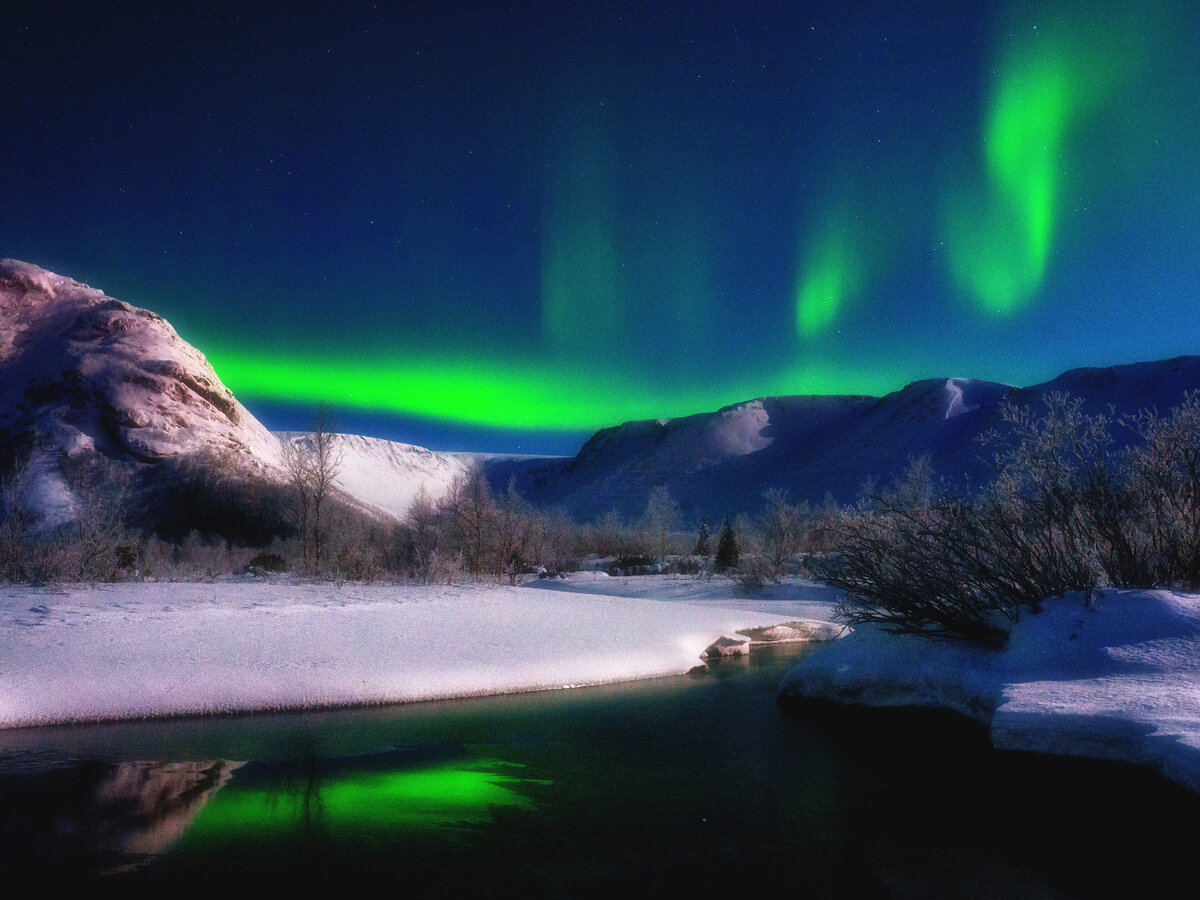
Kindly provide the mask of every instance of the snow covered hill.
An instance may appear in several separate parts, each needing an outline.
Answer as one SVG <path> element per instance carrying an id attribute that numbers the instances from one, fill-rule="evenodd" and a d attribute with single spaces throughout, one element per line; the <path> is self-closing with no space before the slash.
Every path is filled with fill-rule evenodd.
<path id="1" fill-rule="evenodd" d="M 183 341 L 166 320 L 73 280 L 18 260 L 0 260 L 0 452 L 7 460 L 28 459 L 22 491 L 50 525 L 71 518 L 76 503 L 59 466 L 62 455 L 102 454 L 134 473 L 143 490 L 153 493 L 159 483 L 177 480 L 180 466 L 246 470 L 282 483 L 280 437 L 304 441 L 304 435 L 276 435 L 267 431 L 236 399 L 198 349 Z M 437 453 L 416 446 L 367 437 L 337 435 L 337 446 L 342 462 L 336 485 L 357 504 L 375 515 L 402 518 L 421 489 L 434 501 L 445 494 L 452 479 L 489 454 Z"/>
<path id="2" fill-rule="evenodd" d="M 560 506 L 580 519 L 595 519 L 613 508 L 629 519 L 642 513 L 651 488 L 666 485 L 687 519 L 758 511 L 765 490 L 777 488 L 795 502 L 852 501 L 869 478 L 880 484 L 900 474 L 912 458 L 928 454 L 937 475 L 979 481 L 990 473 L 977 436 L 998 424 L 1001 400 L 1035 406 L 1050 392 L 1065 391 L 1082 398 L 1090 412 L 1113 408 L 1121 415 L 1152 406 L 1165 411 L 1200 386 L 1200 356 L 1067 373 L 1047 383 L 1024 388 L 958 377 L 917 381 L 887 396 L 807 396 L 760 398 L 687 418 L 631 422 L 598 431 L 573 458 L 525 458 L 436 452 L 370 437 L 341 436 L 343 464 L 338 486 L 364 508 L 381 515 L 402 516 L 421 487 L 435 501 L 474 460 L 483 460 L 494 489 L 502 491 L 513 476 L 522 495 L 540 507 Z M 132 468 L 168 470 L 180 458 L 202 466 L 210 458 L 281 480 L 279 442 L 232 396 L 200 351 L 183 341 L 164 318 L 27 263 L 0 260 L 0 463 L 29 456 L 27 493 L 52 520 L 69 517 L 73 500 L 57 464 L 61 455 L 97 451 Z"/>
<path id="3" fill-rule="evenodd" d="M 71 518 L 74 501 L 58 463 L 61 457 L 97 452 L 141 474 L 164 461 L 204 453 L 250 470 L 269 474 L 279 465 L 279 443 L 224 386 L 201 352 L 184 341 L 162 317 L 110 297 L 86 285 L 23 262 L 0 259 L 0 453 L 10 466 L 16 459 L 27 459 L 25 492 L 50 524 Z"/>
<path id="4" fill-rule="evenodd" d="M 429 499 L 436 502 L 446 494 L 454 478 L 464 475 L 475 461 L 491 458 L 489 454 L 445 452 L 435 452 L 419 446 L 370 437 L 351 435 L 335 435 L 334 440 L 335 453 L 340 460 L 335 486 L 368 511 L 387 517 L 404 518 L 416 496 L 423 490 Z M 310 440 L 307 434 L 281 433 L 277 436 L 283 440 L 301 441 Z"/>
<path id="5" fill-rule="evenodd" d="M 573 459 L 489 463 L 489 477 L 496 486 L 515 476 L 521 493 L 536 504 L 562 506 L 581 518 L 595 518 L 614 508 L 625 517 L 639 516 L 654 485 L 666 485 L 687 519 L 702 516 L 716 522 L 723 515 L 758 511 L 764 490 L 783 489 L 793 502 L 821 503 L 827 494 L 840 502 L 851 502 L 869 479 L 880 485 L 901 474 L 911 459 L 928 454 L 937 476 L 979 482 L 991 473 L 977 437 L 1000 424 L 1001 401 L 1044 409 L 1042 401 L 1053 392 L 1066 392 L 1083 400 L 1087 412 L 1107 411 L 1111 405 L 1119 416 L 1153 406 L 1164 412 L 1181 401 L 1186 391 L 1200 389 L 1200 356 L 1182 358 L 1106 368 L 1073 370 L 1043 384 L 1025 388 L 963 378 L 918 380 L 885 397 L 844 396 L 764 398 L 681 419 L 632 422 L 597 432 Z"/>
<path id="6" fill-rule="evenodd" d="M 90 448 L 146 463 L 203 449 L 224 448 L 251 456 L 267 465 L 278 462 L 278 442 L 237 400 L 216 375 L 202 353 L 181 339 L 168 322 L 155 313 L 121 302 L 83 284 L 16 260 L 0 260 L 0 432 L 8 442 L 21 439 L 40 449 L 49 448 L 73 452 Z"/>

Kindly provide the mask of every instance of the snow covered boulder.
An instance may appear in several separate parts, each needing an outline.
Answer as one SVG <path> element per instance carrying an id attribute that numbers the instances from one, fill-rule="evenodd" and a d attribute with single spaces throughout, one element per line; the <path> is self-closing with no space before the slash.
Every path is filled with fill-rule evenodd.
<path id="1" fill-rule="evenodd" d="M 737 633 L 751 639 L 752 643 L 826 642 L 837 640 L 849 631 L 847 627 L 833 622 L 813 620 L 796 620 L 775 625 L 741 630 Z"/>
<path id="2" fill-rule="evenodd" d="M 750 642 L 749 637 L 738 637 L 734 638 L 723 636 L 716 641 L 709 645 L 701 656 L 706 659 L 716 659 L 749 654 Z"/>
<path id="3" fill-rule="evenodd" d="M 999 697 L 999 684 L 990 667 L 994 653 L 962 643 L 939 642 L 910 635 L 895 635 L 871 624 L 857 626 L 854 632 L 808 657 L 788 672 L 781 686 L 781 695 L 834 701 L 838 703 L 878 707 L 913 707 L 946 709 L 989 723 Z"/>

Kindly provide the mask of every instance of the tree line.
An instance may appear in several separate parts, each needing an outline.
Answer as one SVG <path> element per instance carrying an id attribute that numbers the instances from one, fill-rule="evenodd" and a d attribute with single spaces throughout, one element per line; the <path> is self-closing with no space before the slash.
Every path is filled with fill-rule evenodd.
<path id="1" fill-rule="evenodd" d="M 1164 415 L 1150 409 L 1134 416 L 1087 415 L 1080 400 L 1053 394 L 1042 410 L 1004 405 L 999 426 L 980 440 L 980 451 L 992 462 L 993 476 L 984 486 L 939 481 L 926 458 L 915 460 L 902 478 L 849 506 L 792 504 L 779 489 L 765 492 L 757 514 L 726 518 L 718 525 L 685 521 L 666 487 L 650 490 L 642 515 L 626 521 L 614 511 L 592 522 L 577 522 L 562 510 L 537 508 L 525 501 L 512 483 L 496 492 L 478 463 L 457 475 L 441 497 L 420 492 L 402 521 L 385 520 L 357 506 L 334 486 L 341 462 L 327 410 L 320 412 L 313 432 L 285 442 L 286 484 L 242 471 L 216 457 L 182 459 L 158 466 L 156 480 L 131 478 L 129 469 L 95 454 L 59 460 L 58 470 L 72 496 L 73 518 L 52 527 L 39 526 L 26 472 L 16 465 L 0 476 L 0 577 L 16 582 L 205 577 L 243 571 L 290 571 L 317 578 L 441 582 L 472 579 L 505 582 L 591 567 L 622 575 L 653 572 L 730 576 L 749 588 L 796 574 L 816 576 L 843 591 L 842 615 L 852 623 L 878 622 L 896 630 L 991 643 L 1003 642 L 1009 624 L 1050 596 L 1111 586 L 1200 588 L 1200 392 Z"/>
<path id="2" fill-rule="evenodd" d="M 119 463 L 97 454 L 63 456 L 54 463 L 70 496 L 70 519 L 53 525 L 39 520 L 39 502 L 32 494 L 32 464 L 12 466 L 0 480 L 0 578 L 11 581 L 102 581 L 129 578 L 202 578 L 247 571 L 263 573 L 288 571 L 315 578 L 358 580 L 400 579 L 424 582 L 491 580 L 513 584 L 524 578 L 594 567 L 616 574 L 671 572 L 700 575 L 726 574 L 753 586 L 798 570 L 797 552 L 812 545 L 817 521 L 832 514 L 788 504 L 780 491 L 767 492 L 761 516 L 725 519 L 713 536 L 706 521 L 688 522 L 664 485 L 650 490 L 642 515 L 627 521 L 613 511 L 592 522 L 580 523 L 561 509 L 540 509 L 523 500 L 513 482 L 496 492 L 478 462 L 457 475 L 438 498 L 421 489 L 401 521 L 386 520 L 358 505 L 335 487 L 342 462 L 331 415 L 322 407 L 310 433 L 283 436 L 284 483 L 245 470 L 220 454 L 206 453 L 146 466 Z"/>

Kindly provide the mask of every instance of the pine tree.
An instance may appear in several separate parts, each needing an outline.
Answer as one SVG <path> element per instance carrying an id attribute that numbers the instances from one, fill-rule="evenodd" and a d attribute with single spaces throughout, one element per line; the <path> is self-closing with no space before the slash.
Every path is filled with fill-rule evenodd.
<path id="1" fill-rule="evenodd" d="M 727 517 L 723 521 L 719 536 L 714 564 L 716 571 L 722 572 L 736 567 L 739 559 L 739 552 L 735 533 Z"/>
<path id="2" fill-rule="evenodd" d="M 698 538 L 693 553 L 698 556 L 708 556 L 710 552 L 710 540 L 709 529 L 706 520 L 702 518 L 699 523 L 699 527 Z"/>

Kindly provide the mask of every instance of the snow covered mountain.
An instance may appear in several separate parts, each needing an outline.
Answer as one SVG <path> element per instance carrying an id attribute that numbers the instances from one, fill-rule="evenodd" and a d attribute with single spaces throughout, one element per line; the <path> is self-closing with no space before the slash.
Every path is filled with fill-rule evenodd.
<path id="1" fill-rule="evenodd" d="M 342 464 L 337 486 L 360 507 L 376 516 L 402 517 L 421 488 L 435 501 L 475 460 L 482 460 L 494 489 L 503 492 L 511 476 L 525 498 L 542 507 L 560 506 L 578 518 L 595 519 L 613 508 L 628 519 L 641 514 L 651 488 L 665 484 L 687 518 L 757 511 L 764 491 L 781 488 L 793 501 L 852 500 L 869 478 L 881 484 L 898 475 L 913 457 L 928 454 L 937 475 L 979 481 L 989 473 L 976 437 L 999 422 L 1000 401 L 1034 405 L 1051 392 L 1064 391 L 1083 399 L 1090 412 L 1114 408 L 1121 415 L 1151 406 L 1165 411 L 1200 386 L 1200 356 L 1066 373 L 1044 384 L 1025 388 L 961 378 L 920 380 L 886 396 L 807 396 L 762 398 L 686 418 L 631 422 L 598 431 L 573 458 L 521 458 L 439 452 L 369 437 L 338 436 Z M 183 341 L 164 318 L 27 263 L 0 260 L 0 471 L 19 458 L 29 458 L 27 490 L 50 521 L 69 519 L 74 502 L 58 462 L 65 455 L 103 454 L 176 491 L 160 504 L 187 517 L 195 498 L 180 486 L 181 474 L 198 484 L 197 467 L 236 467 L 282 485 L 279 437 L 268 432 L 225 387 L 200 351 Z M 221 494 L 212 518 L 231 501 Z M 179 520 L 174 528 L 206 527 Z"/>
<path id="2" fill-rule="evenodd" d="M 87 457 L 94 451 L 133 474 L 140 488 L 162 465 L 206 455 L 228 468 L 274 476 L 279 466 L 280 443 L 238 401 L 222 383 L 201 352 L 183 340 L 163 317 L 110 297 L 86 285 L 20 261 L 0 259 L 0 464 L 7 470 L 19 460 L 26 461 L 24 490 L 49 525 L 74 516 L 77 501 L 63 476 L 61 459 Z"/>
<path id="3" fill-rule="evenodd" d="M 1154 406 L 1163 412 L 1182 401 L 1185 391 L 1200 389 L 1200 357 L 1182 357 L 1170 360 L 1104 368 L 1071 370 L 1048 382 L 1026 388 L 961 378 L 918 380 L 885 397 L 846 396 L 762 398 L 687 418 L 632 422 L 597 432 L 573 459 L 489 462 L 489 477 L 495 487 L 515 476 L 521 494 L 538 505 L 563 507 L 579 518 L 593 519 L 613 508 L 627 518 L 639 515 L 653 486 L 666 485 L 688 519 L 758 511 L 764 490 L 781 488 L 793 502 L 820 503 L 828 495 L 841 502 L 852 501 L 869 479 L 882 484 L 901 474 L 911 459 L 928 454 L 936 475 L 979 482 L 990 473 L 977 437 L 1000 422 L 1000 401 L 1043 409 L 1042 400 L 1055 391 L 1081 398 L 1088 413 L 1114 408 L 1118 416 Z"/>
<path id="4" fill-rule="evenodd" d="M 0 259 L 0 434 L 7 443 L 22 442 L 38 451 L 98 450 L 113 457 L 150 463 L 204 449 L 228 449 L 268 467 L 279 463 L 279 443 L 226 389 L 201 352 L 181 339 L 169 323 L 156 314 L 112 298 L 88 286 L 24 262 Z"/>
<path id="5" fill-rule="evenodd" d="M 18 460 L 28 460 L 23 488 L 49 525 L 71 518 L 76 502 L 59 466 L 64 455 L 77 458 L 95 453 L 115 461 L 136 476 L 144 507 L 190 503 L 178 489 L 181 471 L 194 481 L 206 478 L 198 470 L 216 465 L 226 474 L 249 472 L 283 484 L 280 438 L 304 441 L 305 435 L 272 435 L 227 389 L 200 351 L 183 340 L 163 317 L 105 295 L 99 290 L 24 262 L 0 259 L 0 465 L 2 471 Z M 401 518 L 422 488 L 433 501 L 444 495 L 454 477 L 463 473 L 482 454 L 436 453 L 420 447 L 367 437 L 337 435 L 337 449 L 342 462 L 336 484 L 357 506 L 378 517 Z M 165 483 L 174 492 L 166 502 L 153 500 Z"/>

